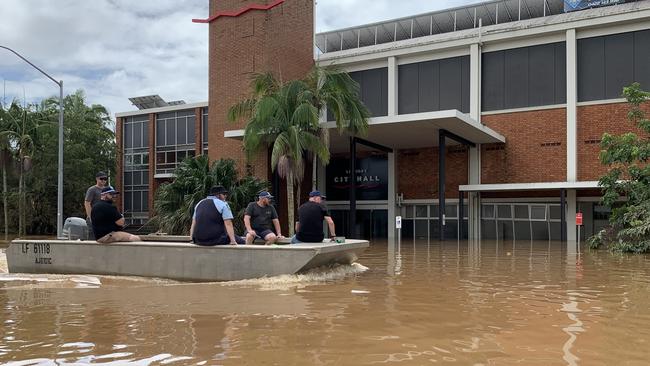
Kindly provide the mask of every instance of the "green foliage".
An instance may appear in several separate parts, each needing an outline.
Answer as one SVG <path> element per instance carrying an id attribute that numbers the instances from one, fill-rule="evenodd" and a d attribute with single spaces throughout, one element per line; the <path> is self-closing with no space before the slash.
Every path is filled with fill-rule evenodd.
<path id="1" fill-rule="evenodd" d="M 243 219 L 244 211 L 248 203 L 255 200 L 259 191 L 267 189 L 268 183 L 249 176 L 239 179 L 234 160 L 228 159 L 222 159 L 210 164 L 207 156 L 201 155 L 183 161 L 174 172 L 175 177 L 172 182 L 164 184 L 158 189 L 154 200 L 155 214 L 152 221 L 162 232 L 179 235 L 183 234 L 187 235 L 190 227 L 194 208 L 199 201 L 207 196 L 211 187 L 217 185 L 222 185 L 230 191 L 228 201 L 235 218 L 234 222 L 236 232 L 243 232 Z"/>
<path id="2" fill-rule="evenodd" d="M 0 131 L 4 132 L 4 144 L 0 143 L 0 150 L 7 149 L 8 214 L 10 230 L 16 231 L 18 216 L 12 214 L 18 207 L 19 195 L 20 159 L 31 162 L 31 168 L 24 171 L 24 190 L 26 234 L 53 234 L 56 230 L 58 155 L 58 131 L 59 99 L 52 97 L 40 103 L 22 106 L 15 101 L 8 105 L 0 104 Z M 64 200 L 63 217 L 84 216 L 83 203 L 86 189 L 95 182 L 95 173 L 100 170 L 115 172 L 115 137 L 112 128 L 113 123 L 107 110 L 99 105 L 87 105 L 82 90 L 64 97 Z"/>
<path id="3" fill-rule="evenodd" d="M 609 167 L 607 174 L 600 178 L 599 184 L 603 189 L 603 203 L 612 209 L 612 215 L 610 219 L 610 228 L 599 233 L 589 240 L 589 245 L 595 247 L 606 246 L 615 251 L 641 253 L 650 251 L 650 166 L 647 161 L 650 157 L 650 140 L 646 137 L 641 137 L 633 133 L 627 133 L 617 136 L 604 133 L 601 143 L 602 150 L 600 156 L 601 163 Z M 650 93 L 643 91 L 637 82 L 623 89 L 623 94 L 631 106 L 627 116 L 645 135 L 650 134 L 650 121 L 646 118 L 646 114 L 642 108 L 643 104 L 650 99 Z M 619 205 L 615 205 L 622 197 L 627 199 Z"/>
<path id="4" fill-rule="evenodd" d="M 366 134 L 369 112 L 358 97 L 359 86 L 347 73 L 331 68 L 314 67 L 304 79 L 281 83 L 270 73 L 258 74 L 252 79 L 250 97 L 232 106 L 228 112 L 228 120 L 235 121 L 245 118 L 244 148 L 250 161 L 263 149 L 271 147 L 271 166 L 287 183 L 287 201 L 289 225 L 289 233 L 293 234 L 294 203 L 294 186 L 298 186 L 304 176 L 304 156 L 312 156 L 326 165 L 329 161 L 328 132 L 319 126 L 319 116 L 326 106 L 330 109 L 335 117 L 339 133 L 347 132 L 352 135 Z"/>

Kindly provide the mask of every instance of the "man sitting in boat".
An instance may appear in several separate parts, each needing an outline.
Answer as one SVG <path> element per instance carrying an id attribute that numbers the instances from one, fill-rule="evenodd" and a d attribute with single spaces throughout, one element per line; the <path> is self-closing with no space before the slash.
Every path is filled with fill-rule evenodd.
<path id="1" fill-rule="evenodd" d="M 323 219 L 327 222 L 331 238 L 335 238 L 335 226 L 327 208 L 322 203 L 322 196 L 320 191 L 312 191 L 309 195 L 309 201 L 301 205 L 298 210 L 299 219 L 296 223 L 296 235 L 293 236 L 291 242 L 293 243 L 308 242 L 322 242 L 324 238 L 323 225 Z"/>
<path id="2" fill-rule="evenodd" d="M 245 244 L 245 238 L 235 235 L 232 221 L 234 217 L 226 199 L 228 192 L 223 186 L 215 186 L 210 189 L 210 195 L 198 203 L 195 208 L 190 231 L 190 236 L 195 244 L 208 246 L 229 244 L 233 245 L 240 244 Z"/>
<path id="3" fill-rule="evenodd" d="M 254 240 L 258 238 L 264 240 L 266 245 L 274 244 L 278 238 L 282 238 L 280 225 L 276 209 L 271 204 L 272 195 L 266 191 L 261 191 L 258 196 L 258 200 L 249 204 L 245 210 L 244 221 L 246 229 L 246 244 L 253 244 Z M 275 234 L 272 229 L 275 228 Z"/>
<path id="4" fill-rule="evenodd" d="M 125 221 L 123 216 L 113 204 L 113 199 L 119 192 L 109 185 L 101 190 L 100 199 L 92 208 L 91 213 L 91 221 L 93 232 L 98 243 L 124 242 L 131 241 L 141 241 L 140 237 L 123 231 Z"/>

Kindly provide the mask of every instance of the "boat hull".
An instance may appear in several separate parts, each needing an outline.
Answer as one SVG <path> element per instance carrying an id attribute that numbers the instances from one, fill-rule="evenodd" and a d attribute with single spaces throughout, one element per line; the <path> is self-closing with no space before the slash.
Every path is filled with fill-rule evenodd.
<path id="1" fill-rule="evenodd" d="M 368 241 L 360 240 L 348 240 L 344 243 L 306 243 L 287 245 L 243 245 L 233 246 L 229 245 L 205 247 L 183 242 L 153 241 L 102 244 L 93 241 L 50 240 L 13 240 L 6 252 L 9 273 L 86 274 L 135 276 L 167 278 L 184 281 L 228 281 L 298 273 L 320 266 L 335 264 L 349 264 L 357 260 L 359 256 L 369 245 Z"/>

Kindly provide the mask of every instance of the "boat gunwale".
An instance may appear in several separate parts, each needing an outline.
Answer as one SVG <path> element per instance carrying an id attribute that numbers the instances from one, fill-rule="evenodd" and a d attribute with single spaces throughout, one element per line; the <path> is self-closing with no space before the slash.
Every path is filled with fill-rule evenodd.
<path id="1" fill-rule="evenodd" d="M 365 244 L 365 246 L 369 246 L 369 241 L 363 240 L 348 239 L 345 243 L 303 243 L 276 245 L 219 245 L 207 246 L 199 245 L 187 242 L 160 242 L 148 241 L 126 242 L 100 243 L 96 241 L 84 240 L 68 240 L 50 239 L 52 240 L 36 239 L 32 240 L 28 239 L 14 239 L 9 244 L 26 244 L 30 243 L 47 244 L 96 245 L 105 246 L 122 247 L 126 246 L 135 247 L 156 247 L 179 248 L 190 248 L 216 250 L 294 250 L 302 251 L 305 250 L 309 251 L 326 249 L 328 251 L 333 248 L 343 245 Z"/>

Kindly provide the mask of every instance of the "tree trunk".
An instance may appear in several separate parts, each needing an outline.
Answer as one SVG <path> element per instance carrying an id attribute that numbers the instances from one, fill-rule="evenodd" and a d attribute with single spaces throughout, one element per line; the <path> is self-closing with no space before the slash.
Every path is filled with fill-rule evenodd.
<path id="1" fill-rule="evenodd" d="M 3 186 L 3 199 L 4 221 L 4 240 L 8 242 L 8 208 L 7 185 L 7 178 L 6 165 L 5 160 L 3 155 L 2 160 L 2 164 Z"/>
<path id="2" fill-rule="evenodd" d="M 294 206 L 294 186 L 293 177 L 289 176 L 287 178 L 287 197 L 288 231 L 290 237 L 294 235 L 295 229 Z"/>
<path id="3" fill-rule="evenodd" d="M 22 166 L 20 166 L 19 181 L 18 201 L 19 215 L 19 219 L 18 236 L 21 237 L 23 236 L 24 226 L 24 215 L 23 198 L 22 200 L 23 194 L 23 181 L 24 183 L 23 171 Z"/>

